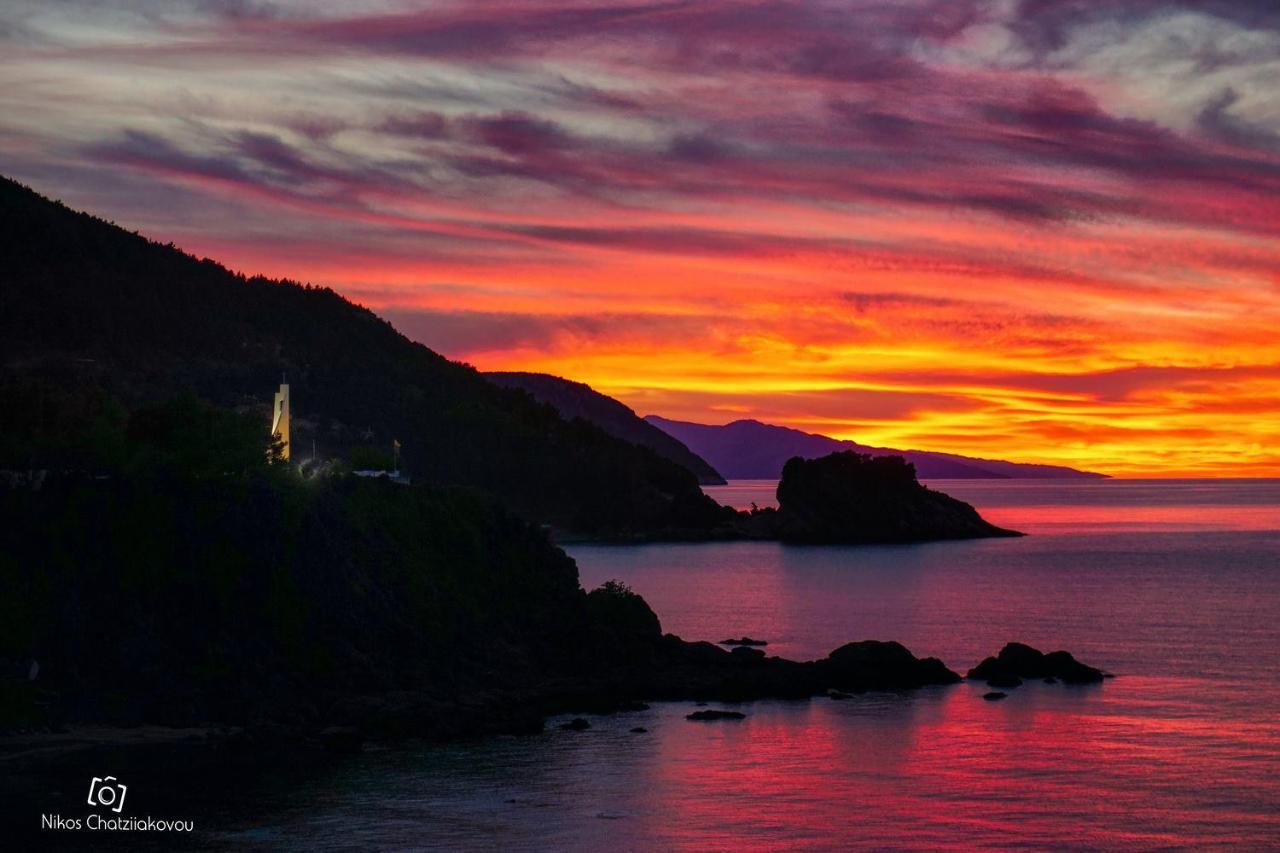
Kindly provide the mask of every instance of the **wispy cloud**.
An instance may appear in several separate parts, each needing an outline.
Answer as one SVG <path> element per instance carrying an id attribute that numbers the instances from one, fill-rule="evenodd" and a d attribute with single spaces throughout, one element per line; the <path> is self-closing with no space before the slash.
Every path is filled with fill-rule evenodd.
<path id="1" fill-rule="evenodd" d="M 480 4 L 369 0 L 324 8 L 297 0 L 139 2 L 120 7 L 86 0 L 59 4 L 14 2 L 0 10 L 0 168 L 50 193 L 237 267 L 329 283 L 372 305 L 421 341 L 485 367 L 548 369 L 590 381 L 644 409 L 721 421 L 739 411 L 864 440 L 1128 469 L 1280 472 L 1280 417 L 1271 417 L 1280 351 L 1280 113 L 1272 91 L 1280 69 L 1280 12 L 1273 2 L 1230 0 L 819 0 L 802 4 L 777 0 L 511 0 Z"/>

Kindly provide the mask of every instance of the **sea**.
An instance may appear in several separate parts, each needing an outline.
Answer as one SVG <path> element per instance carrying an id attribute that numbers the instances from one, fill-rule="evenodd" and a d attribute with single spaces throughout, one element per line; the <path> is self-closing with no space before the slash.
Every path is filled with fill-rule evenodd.
<path id="1" fill-rule="evenodd" d="M 898 640 L 920 656 L 936 656 L 961 673 L 1014 639 L 1048 650 L 1065 649 L 1116 677 L 1086 688 L 1029 682 L 1000 701 L 985 701 L 986 684 L 966 684 L 902 693 L 869 693 L 846 700 L 760 701 L 734 706 L 746 719 L 711 723 L 687 722 L 693 703 L 655 703 L 648 711 L 591 718 L 587 731 L 560 731 L 553 720 L 544 734 L 449 745 L 373 750 L 338 770 L 282 792 L 244 827 L 230 822 L 215 834 L 219 846 L 239 848 L 633 851 L 910 850 L 1280 850 L 1280 480 L 1110 480 L 935 481 L 928 485 L 973 504 L 993 523 L 1028 533 L 1027 537 L 903 546 L 842 547 L 739 543 L 569 546 L 586 588 L 619 579 L 647 598 L 668 632 L 710 642 L 744 635 L 768 641 L 767 653 L 808 660 L 856 639 Z M 742 481 L 706 491 L 735 507 L 774 505 L 774 482 Z"/>

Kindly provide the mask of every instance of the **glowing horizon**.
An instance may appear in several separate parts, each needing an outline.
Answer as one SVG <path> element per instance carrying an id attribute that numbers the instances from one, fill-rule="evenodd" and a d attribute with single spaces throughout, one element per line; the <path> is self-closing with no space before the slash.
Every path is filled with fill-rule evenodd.
<path id="1" fill-rule="evenodd" d="M 714 424 L 747 417 L 870 444 L 1080 467 L 1120 476 L 1280 476 L 1280 104 L 1280 12 L 1269 3 L 1184 0 L 1090 4 L 1067 0 L 833 0 L 808 4 L 716 0 L 584 3 L 532 0 L 479 4 L 367 0 L 326 15 L 301 2 L 139 2 L 122 12 L 91 3 L 13 4 L 1 12 L 0 170 L 46 194 L 235 268 L 328 285 L 385 316 L 410 337 L 481 369 L 544 371 L 587 383 L 644 413 Z"/>

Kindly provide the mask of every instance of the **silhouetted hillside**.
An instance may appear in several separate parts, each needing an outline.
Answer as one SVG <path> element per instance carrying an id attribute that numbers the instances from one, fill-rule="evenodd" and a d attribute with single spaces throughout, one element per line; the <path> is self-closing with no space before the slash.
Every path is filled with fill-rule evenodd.
<path id="1" fill-rule="evenodd" d="M 640 417 L 631 409 L 620 402 L 594 390 L 588 385 L 551 375 L 525 372 L 490 372 L 483 375 L 492 381 L 505 387 L 522 389 L 539 401 L 553 406 L 566 420 L 580 418 L 599 427 L 617 438 L 652 449 L 660 455 L 692 471 L 702 485 L 723 485 L 726 481 L 713 467 L 678 440 Z"/>
<path id="2" fill-rule="evenodd" d="M 0 491 L 0 735 L 38 734 L 67 725 L 247 726 L 249 731 L 216 735 L 211 748 L 255 751 L 318 742 L 345 752 L 366 736 L 439 738 L 541 729 L 543 715 L 571 709 L 610 712 L 649 698 L 739 700 L 768 697 L 802 698 L 840 689 L 905 689 L 960 680 L 936 659 L 918 660 L 897 644 L 863 643 L 843 647 L 824 660 L 803 663 L 730 651 L 662 633 L 659 620 L 643 599 L 616 581 L 586 594 L 579 586 L 575 563 L 537 529 L 473 489 L 440 489 L 346 476 L 303 479 L 291 467 L 267 465 L 261 455 L 237 473 L 198 477 L 186 472 L 181 435 L 148 427 L 126 443 L 132 457 L 158 450 L 165 461 L 108 479 L 52 475 L 38 487 L 0 487 Z M 207 408 L 180 403 L 145 411 L 172 426 L 225 416 Z M 53 759 L 11 744 L 6 766 Z M 840 477 L 824 484 L 839 501 L 851 499 Z M 0 802 L 11 789 L 0 777 Z"/>
<path id="3" fill-rule="evenodd" d="M 58 468 L 84 463 L 84 456 L 65 456 L 66 447 L 90 444 L 85 434 L 140 404 L 191 392 L 219 406 L 260 412 L 265 429 L 269 397 L 284 373 L 292 387 L 295 456 L 340 452 L 353 446 L 403 444 L 402 463 L 415 478 L 432 483 L 475 486 L 499 495 L 524 517 L 595 535 L 643 536 L 704 530 L 719 523 L 725 511 L 701 494 L 694 474 L 651 451 L 619 440 L 583 421 L 564 422 L 553 408 L 492 384 L 470 367 L 450 362 L 329 289 L 232 273 L 212 260 L 200 260 L 49 200 L 12 181 L 0 179 L 0 401 L 1 469 Z"/>
<path id="4" fill-rule="evenodd" d="M 37 685 L 2 683 L 0 731 L 27 715 L 41 720 L 40 698 L 76 721 L 192 723 L 213 719 L 241 722 L 321 711 L 337 700 L 367 693 L 416 689 L 447 697 L 471 684 L 517 686 L 564 668 L 588 635 L 586 603 L 573 561 L 535 529 L 487 497 L 470 490 L 442 490 L 346 477 L 307 482 L 278 469 L 228 477 L 192 478 L 178 472 L 107 480 L 53 479 L 37 490 L 0 488 L 0 509 L 11 524 L 0 525 L 0 662 L 37 659 L 42 673 Z M 13 701 L 34 703 L 26 712 Z"/>
<path id="5" fill-rule="evenodd" d="M 777 479 L 786 462 L 793 457 L 812 459 L 836 452 L 849 451 L 876 456 L 901 456 L 915 466 L 919 477 L 926 479 L 1035 478 L 1100 478 L 1104 475 L 1059 466 L 1018 463 L 974 458 L 935 452 L 878 448 L 751 420 L 740 420 L 722 426 L 708 425 L 671 420 L 650 414 L 645 420 L 682 442 L 729 479 Z"/>

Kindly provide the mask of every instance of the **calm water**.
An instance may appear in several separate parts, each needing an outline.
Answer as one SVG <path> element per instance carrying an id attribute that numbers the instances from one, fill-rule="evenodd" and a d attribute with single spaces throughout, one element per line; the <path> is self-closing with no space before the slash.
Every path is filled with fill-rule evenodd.
<path id="1" fill-rule="evenodd" d="M 282 796 L 267 820 L 219 836 L 227 845 L 259 844 L 307 849 L 366 847 L 465 849 L 671 850 L 870 849 L 1278 849 L 1280 841 L 1280 481 L 956 482 L 933 484 L 976 505 L 995 523 L 1034 534 L 1022 539 L 889 547 L 787 547 L 766 543 L 624 547 L 572 546 L 586 587 L 619 577 L 646 597 L 669 630 L 688 638 L 715 640 L 744 633 L 770 640 L 769 652 L 810 658 L 856 638 L 897 639 L 962 671 L 1013 638 L 1048 649 L 1065 648 L 1119 676 L 1095 688 L 1025 685 L 1001 703 L 983 702 L 978 684 L 833 701 L 749 703 L 742 723 L 698 724 L 685 721 L 687 703 L 659 704 L 648 712 L 594 719 L 591 731 L 369 754 L 338 774 Z M 725 503 L 768 505 L 773 484 L 739 483 L 709 490 Z"/>

